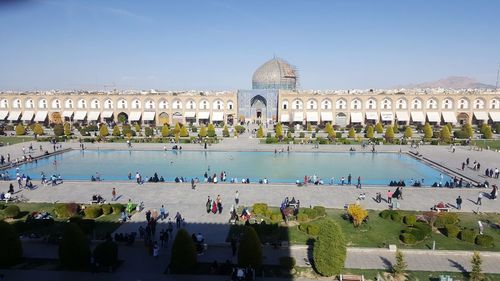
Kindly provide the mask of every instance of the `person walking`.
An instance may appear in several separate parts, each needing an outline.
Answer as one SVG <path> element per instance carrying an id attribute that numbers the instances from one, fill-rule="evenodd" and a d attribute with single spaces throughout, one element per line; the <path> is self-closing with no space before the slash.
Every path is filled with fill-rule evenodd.
<path id="1" fill-rule="evenodd" d="M 459 210 L 461 210 L 462 199 L 461 196 L 458 196 L 456 199 L 456 208 Z"/>
<path id="2" fill-rule="evenodd" d="M 392 202 L 392 196 L 393 194 L 391 190 L 388 190 L 387 195 L 387 201 L 390 205 Z"/>
<path id="3" fill-rule="evenodd" d="M 112 190 L 112 201 L 116 201 L 116 191 L 114 187 Z"/>
<path id="4" fill-rule="evenodd" d="M 191 186 L 193 190 L 194 190 L 196 186 L 195 183 L 194 178 L 192 178 L 191 181 Z"/>
<path id="5" fill-rule="evenodd" d="M 235 194 L 235 205 L 238 206 L 239 202 L 239 191 L 237 190 Z"/>
<path id="6" fill-rule="evenodd" d="M 477 200 L 476 205 L 482 205 L 482 201 L 483 193 L 481 192 L 479 192 Z"/>
<path id="7" fill-rule="evenodd" d="M 178 212 L 177 212 L 175 217 L 176 221 L 176 226 L 178 230 L 181 227 L 182 217 L 180 213 Z"/>

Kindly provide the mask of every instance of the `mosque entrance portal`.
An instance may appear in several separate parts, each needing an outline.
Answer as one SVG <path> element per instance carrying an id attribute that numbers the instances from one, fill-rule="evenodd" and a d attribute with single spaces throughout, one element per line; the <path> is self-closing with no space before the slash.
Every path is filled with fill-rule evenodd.
<path id="1" fill-rule="evenodd" d="M 266 116 L 267 118 L 267 102 L 265 98 L 260 95 L 257 95 L 252 98 L 250 102 L 251 106 L 251 115 L 252 121 L 267 121 Z"/>

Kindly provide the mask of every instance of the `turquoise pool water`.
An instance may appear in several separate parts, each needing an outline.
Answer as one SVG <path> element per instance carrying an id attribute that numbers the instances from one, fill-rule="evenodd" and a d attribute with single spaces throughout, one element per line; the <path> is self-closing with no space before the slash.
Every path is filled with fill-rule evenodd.
<path id="1" fill-rule="evenodd" d="M 323 179 L 326 185 L 333 176 L 337 184 L 342 176 L 346 178 L 351 173 L 353 183 L 357 183 L 357 177 L 361 176 L 361 184 L 377 184 L 386 185 L 392 180 L 405 180 L 408 185 L 410 179 L 424 179 L 424 185 L 430 185 L 434 182 L 440 182 L 440 171 L 430 167 L 405 154 L 391 153 L 342 153 L 306 152 L 280 153 L 276 154 L 272 152 L 220 152 L 186 151 L 177 152 L 169 151 L 123 151 L 107 150 L 93 151 L 72 151 L 18 167 L 21 173 L 26 174 L 35 179 L 39 179 L 42 171 L 47 175 L 60 174 L 64 179 L 77 180 L 90 180 L 91 176 L 98 172 L 103 180 L 126 180 L 129 172 L 133 175 L 138 171 L 145 177 L 151 176 L 156 172 L 168 181 L 173 181 L 175 177 L 182 176 L 189 179 L 197 177 L 202 181 L 204 173 L 221 175 L 222 170 L 226 172 L 228 179 L 236 177 L 240 180 L 244 177 L 254 182 L 260 179 L 267 178 L 270 183 L 276 182 L 289 183 L 298 179 L 302 181 L 305 175 L 314 176 Z M 12 168 L 9 173 L 12 177 L 17 172 Z"/>

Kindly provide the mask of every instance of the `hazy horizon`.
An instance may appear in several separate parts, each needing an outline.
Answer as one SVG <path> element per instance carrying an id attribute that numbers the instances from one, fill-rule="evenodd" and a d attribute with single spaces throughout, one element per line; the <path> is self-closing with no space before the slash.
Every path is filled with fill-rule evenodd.
<path id="1" fill-rule="evenodd" d="M 498 64 L 500 60 L 500 37 L 494 33 L 500 26 L 500 18 L 496 14 L 500 7 L 500 1 L 420 1 L 416 2 L 372 1 L 267 1 L 261 0 L 249 2 L 187 0 L 179 2 L 156 1 L 140 2 L 130 1 L 29 0 L 23 1 L 0 1 L 0 90 L 108 90 L 112 89 L 163 90 L 227 90 L 250 89 L 253 72 L 261 65 L 274 56 L 283 58 L 299 69 L 300 88 L 309 90 L 391 88 L 398 86 L 433 81 L 453 76 L 471 77 L 482 83 L 495 85 Z"/>

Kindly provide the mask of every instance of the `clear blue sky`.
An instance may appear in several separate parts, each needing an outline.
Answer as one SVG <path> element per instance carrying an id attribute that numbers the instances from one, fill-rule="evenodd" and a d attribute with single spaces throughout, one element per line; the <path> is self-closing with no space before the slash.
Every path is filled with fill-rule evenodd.
<path id="1" fill-rule="evenodd" d="M 115 85 L 119 89 L 250 89 L 253 70 L 275 55 L 284 58 L 298 67 L 301 76 L 300 87 L 306 89 L 384 88 L 411 83 L 435 80 L 453 75 L 469 76 L 488 84 L 495 84 L 497 66 L 500 60 L 500 1 L 487 0 L 469 1 L 452 0 L 402 1 L 319 1 L 315 0 L 291 1 L 264 0 L 240 1 L 193 0 L 173 1 L 118 1 L 84 0 L 19 1 L 0 1 L 0 90 L 61 89 L 104 89 L 104 85 Z"/>

